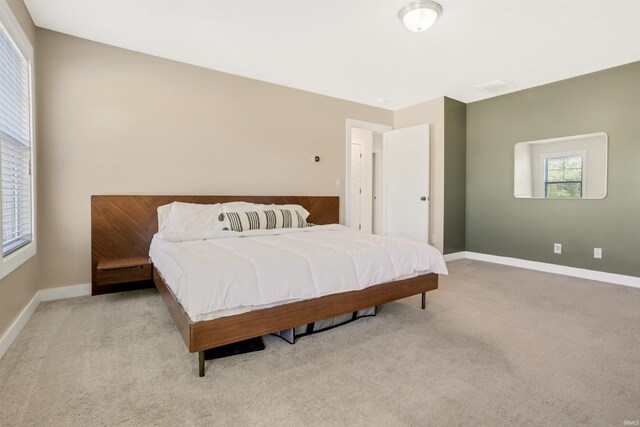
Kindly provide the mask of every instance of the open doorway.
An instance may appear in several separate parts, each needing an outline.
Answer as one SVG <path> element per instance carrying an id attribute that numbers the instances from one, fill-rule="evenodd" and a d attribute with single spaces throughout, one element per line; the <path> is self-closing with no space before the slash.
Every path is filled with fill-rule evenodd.
<path id="1" fill-rule="evenodd" d="M 352 120 L 347 120 L 345 199 L 345 225 L 353 229 L 368 233 L 404 237 L 429 243 L 430 197 L 430 124 L 424 124 L 393 130 L 390 126 L 380 125 Z"/>
<path id="2" fill-rule="evenodd" d="M 372 161 L 372 175 L 373 189 L 372 193 L 373 197 L 372 204 L 372 230 L 373 234 L 384 234 L 383 231 L 382 213 L 384 207 L 382 203 L 383 199 L 383 176 L 382 172 L 383 168 L 383 136 L 381 132 L 373 132 L 373 138 Z"/>
<path id="3" fill-rule="evenodd" d="M 370 233 L 383 234 L 383 223 L 382 158 L 383 154 L 382 145 L 382 135 L 385 131 L 392 130 L 391 126 L 353 120 L 347 120 L 345 195 L 345 225 L 351 228 Z"/>

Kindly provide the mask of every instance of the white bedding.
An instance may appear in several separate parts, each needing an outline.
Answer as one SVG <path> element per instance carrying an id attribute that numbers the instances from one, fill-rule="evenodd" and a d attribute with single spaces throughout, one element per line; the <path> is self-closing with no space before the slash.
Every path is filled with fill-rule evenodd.
<path id="1" fill-rule="evenodd" d="M 208 233 L 157 233 L 151 242 L 150 255 L 153 263 L 192 320 L 201 321 L 242 313 L 257 309 L 343 292 L 362 289 L 374 285 L 426 273 L 447 274 L 445 262 L 439 251 L 425 243 L 398 238 L 385 237 L 358 232 L 339 225 L 326 225 L 300 229 L 254 230 L 240 233 L 231 231 Z"/>

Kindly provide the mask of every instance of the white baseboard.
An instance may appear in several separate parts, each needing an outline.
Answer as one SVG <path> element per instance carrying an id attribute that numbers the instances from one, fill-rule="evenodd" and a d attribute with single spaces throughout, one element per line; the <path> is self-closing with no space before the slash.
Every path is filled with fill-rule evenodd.
<path id="1" fill-rule="evenodd" d="M 462 259 L 470 259 L 528 269 L 580 278 L 604 282 L 633 287 L 640 288 L 640 277 L 631 276 L 585 269 L 521 259 L 479 253 L 466 251 L 445 255 L 445 261 L 452 261 Z"/>
<path id="2" fill-rule="evenodd" d="M 91 295 L 91 284 L 82 284 L 78 285 L 46 289 L 38 291 L 0 338 L 0 359 L 1 359 L 35 312 L 41 302 L 82 296 Z"/>
<path id="3" fill-rule="evenodd" d="M 0 339 L 0 359 L 1 359 L 27 323 L 36 310 L 40 303 L 40 299 L 39 292 L 37 292 L 5 332 Z"/>
<path id="4" fill-rule="evenodd" d="M 41 297 L 40 301 L 47 301 L 91 295 L 91 284 L 82 284 L 76 285 L 40 290 L 39 293 Z"/>
<path id="5" fill-rule="evenodd" d="M 459 260 L 461 259 L 465 259 L 466 257 L 466 252 L 457 252 L 455 253 L 446 254 L 445 253 L 444 258 L 446 262 Z"/>

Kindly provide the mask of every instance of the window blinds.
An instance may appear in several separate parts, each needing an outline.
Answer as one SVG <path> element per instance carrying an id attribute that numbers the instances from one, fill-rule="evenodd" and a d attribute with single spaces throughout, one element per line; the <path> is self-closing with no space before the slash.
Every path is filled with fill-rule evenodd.
<path id="1" fill-rule="evenodd" d="M 4 27 L 0 23 L 0 150 L 2 185 L 2 254 L 6 255 L 32 241 L 31 154 L 31 110 L 30 65 L 11 38 Z"/>

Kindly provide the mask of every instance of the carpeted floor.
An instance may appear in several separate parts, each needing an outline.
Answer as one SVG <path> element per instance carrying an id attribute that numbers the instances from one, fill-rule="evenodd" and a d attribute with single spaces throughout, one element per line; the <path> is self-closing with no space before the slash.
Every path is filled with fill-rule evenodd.
<path id="1" fill-rule="evenodd" d="M 640 290 L 467 260 L 450 263 L 450 276 L 441 278 L 440 290 L 430 293 L 426 312 L 419 309 L 420 296 L 385 305 L 378 317 L 362 319 L 341 328 L 304 338 L 293 346 L 275 337 L 265 337 L 266 351 L 208 362 L 206 378 L 197 377 L 197 355 L 189 354 L 167 311 L 154 290 L 55 301 L 42 304 L 0 363 L 0 426 L 27 425 L 68 426 L 119 425 L 219 425 L 224 426 L 395 425 L 571 425 L 620 426 L 640 419 Z"/>

